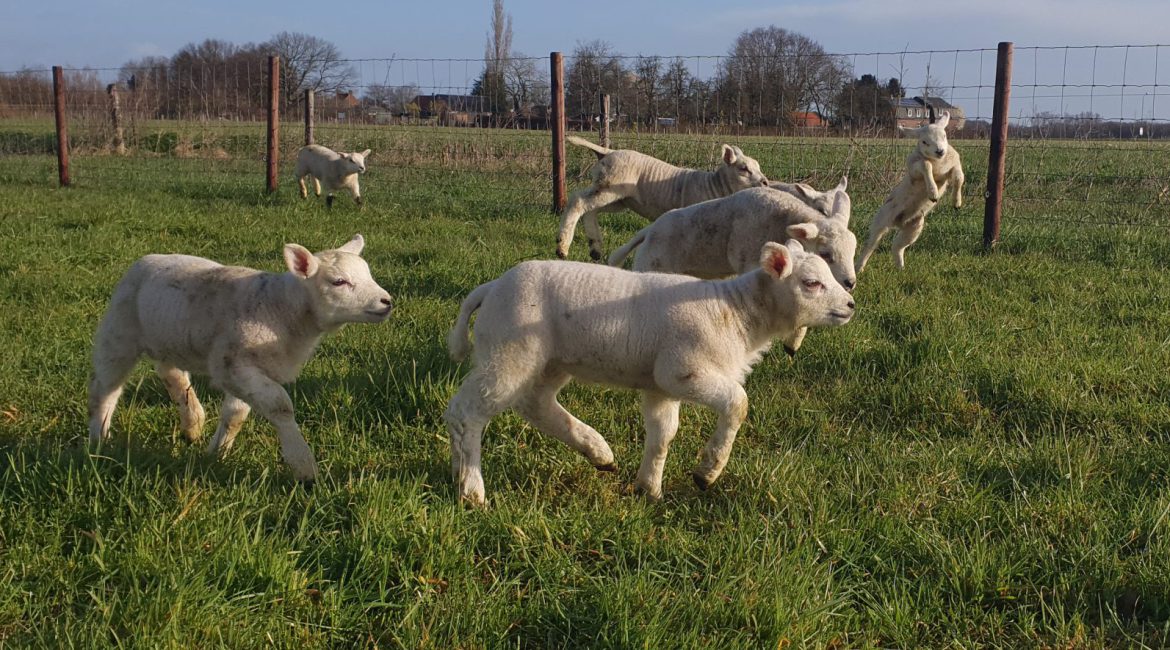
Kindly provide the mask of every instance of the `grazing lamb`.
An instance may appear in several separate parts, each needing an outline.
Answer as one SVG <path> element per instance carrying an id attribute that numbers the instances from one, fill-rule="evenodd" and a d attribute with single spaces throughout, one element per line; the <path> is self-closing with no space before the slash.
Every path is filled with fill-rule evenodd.
<path id="1" fill-rule="evenodd" d="M 801 327 L 843 325 L 854 313 L 854 300 L 833 278 L 827 264 L 792 240 L 787 245 L 764 243 L 756 270 L 724 281 L 706 281 L 682 275 L 634 272 L 578 262 L 527 261 L 472 291 L 465 300 L 447 342 L 453 358 L 461 361 L 470 350 L 469 319 L 478 310 L 473 368 L 444 413 L 451 439 L 452 471 L 461 500 L 482 506 L 485 496 L 480 460 L 482 431 L 493 415 L 512 407 L 537 429 L 571 446 L 600 470 L 616 470 L 612 449 L 596 431 L 567 412 L 555 398 L 570 378 L 640 390 L 647 437 L 635 487 L 651 498 L 660 498 L 663 466 L 670 441 L 676 433 L 681 400 L 712 407 L 719 415 L 716 430 L 704 450 L 693 480 L 704 489 L 718 478 L 728 459 L 737 430 L 747 415 L 748 400 L 742 383 L 775 337 L 786 337 Z"/>
<path id="2" fill-rule="evenodd" d="M 252 407 L 276 427 L 283 456 L 298 481 L 313 482 L 317 473 L 315 459 L 294 418 L 293 403 L 281 384 L 293 381 L 323 335 L 352 322 L 383 322 L 391 312 L 392 297 L 376 283 L 360 254 L 364 244 L 361 234 L 339 248 L 314 254 L 297 244 L 285 244 L 283 254 L 289 272 L 278 274 L 222 265 L 204 258 L 182 255 L 146 255 L 135 262 L 117 285 L 109 307 L 96 333 L 93 356 L 94 370 L 89 387 L 89 441 L 95 445 L 108 438 L 112 415 L 123 387 L 138 359 L 145 355 L 155 361 L 155 369 L 180 411 L 181 431 L 191 443 L 200 439 L 205 414 L 191 386 L 189 371 L 209 376 L 213 385 L 225 392 L 218 427 L 207 451 L 212 455 L 228 451 Z"/>
<path id="3" fill-rule="evenodd" d="M 371 150 L 367 149 L 359 153 L 340 153 L 320 145 L 313 144 L 303 147 L 298 153 L 295 173 L 301 198 L 307 198 L 306 176 L 311 176 L 316 196 L 320 196 L 322 181 L 327 188 L 326 205 L 331 209 L 335 190 L 344 188 L 350 192 L 356 204 L 362 205 L 358 175 L 366 171 L 365 158 L 371 154 Z"/>
<path id="4" fill-rule="evenodd" d="M 747 156 L 737 147 L 724 144 L 722 148 L 722 165 L 714 172 L 681 168 L 632 150 L 612 150 L 571 135 L 568 142 L 591 149 L 599 159 L 591 171 L 592 183 L 590 187 L 574 192 L 570 197 L 562 217 L 556 252 L 559 258 L 567 258 L 578 220 L 583 218 L 593 260 L 602 260 L 602 237 L 597 217 L 597 212 L 613 212 L 629 209 L 651 221 L 669 210 L 728 195 L 742 189 L 768 185 L 767 179 L 761 172 L 757 161 Z"/>
<path id="5" fill-rule="evenodd" d="M 904 269 L 904 250 L 918 239 L 925 225 L 925 217 L 935 206 L 949 186 L 954 185 L 954 209 L 961 208 L 964 177 L 959 154 L 948 142 L 945 129 L 949 121 L 949 112 L 944 112 L 938 122 L 913 129 L 899 129 L 903 134 L 918 139 L 917 147 L 907 158 L 905 176 L 893 189 L 875 216 L 869 230 L 868 236 L 857 263 L 857 271 L 861 272 L 883 236 L 891 229 L 897 230 L 892 243 L 892 254 L 896 268 Z"/>
<path id="6" fill-rule="evenodd" d="M 824 258 L 837 282 L 851 293 L 856 283 L 853 261 L 857 245 L 857 238 L 849 229 L 851 202 L 846 190 L 847 178 L 833 190 L 822 193 L 807 187 L 798 193 L 812 204 L 821 204 L 824 197 L 833 201 L 823 214 L 784 191 L 777 191 L 772 187 L 747 189 L 729 196 L 670 211 L 640 231 L 627 243 L 609 256 L 608 265 L 620 266 L 632 249 L 637 248 L 632 270 L 684 274 L 704 278 L 718 278 L 745 273 L 758 266 L 758 250 L 765 242 L 796 238 L 807 251 Z M 803 341 L 806 329 L 802 328 L 783 341 L 785 351 L 793 357 Z"/>

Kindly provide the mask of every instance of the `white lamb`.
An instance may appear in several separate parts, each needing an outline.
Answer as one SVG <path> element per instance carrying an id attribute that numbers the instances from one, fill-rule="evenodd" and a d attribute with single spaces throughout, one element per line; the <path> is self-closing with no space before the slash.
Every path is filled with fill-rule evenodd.
<path id="1" fill-rule="evenodd" d="M 453 358 L 461 361 L 470 350 L 469 319 L 478 310 L 474 366 L 445 412 L 451 441 L 452 469 L 461 500 L 483 505 L 485 496 L 480 460 L 482 431 L 493 415 L 512 407 L 537 429 L 571 446 L 600 470 L 616 470 L 611 448 L 596 431 L 567 412 L 555 398 L 570 378 L 640 390 L 647 438 L 635 486 L 651 498 L 660 498 L 663 466 L 669 444 L 677 429 L 680 400 L 708 406 L 719 414 L 716 430 L 706 445 L 693 480 L 704 489 L 717 479 L 726 463 L 739 426 L 746 417 L 748 400 L 742 383 L 775 337 L 787 337 L 801 327 L 842 325 L 852 318 L 855 302 L 833 278 L 827 264 L 792 240 L 786 245 L 769 242 L 762 247 L 758 269 L 732 279 L 711 282 L 674 274 L 640 273 L 578 262 L 528 261 L 474 290 L 465 300 L 447 342 Z"/>
<path id="2" fill-rule="evenodd" d="M 896 268 L 904 269 L 904 250 L 918 239 L 924 227 L 926 215 L 931 211 L 948 188 L 953 185 L 955 210 L 962 207 L 962 191 L 964 176 L 959 153 L 948 143 L 945 128 L 949 121 L 949 112 L 944 112 L 938 122 L 913 129 L 898 128 L 905 136 L 917 138 L 917 147 L 907 158 L 905 176 L 893 189 L 875 216 L 869 230 L 868 236 L 857 263 L 857 271 L 861 272 L 883 236 L 891 229 L 897 230 L 892 243 L 892 254 Z"/>
<path id="3" fill-rule="evenodd" d="M 356 204 L 362 205 L 358 175 L 366 171 L 365 159 L 371 154 L 371 150 L 367 149 L 359 153 L 340 153 L 320 145 L 312 144 L 304 147 L 298 151 L 295 173 L 301 198 L 307 198 L 306 176 L 311 176 L 316 196 L 321 196 L 321 184 L 324 183 L 328 191 L 326 197 L 326 205 L 331 208 L 334 198 L 334 191 L 345 188 L 350 192 Z"/>
<path id="4" fill-rule="evenodd" d="M 591 169 L 592 186 L 573 192 L 562 216 L 556 251 L 558 258 L 567 258 L 578 220 L 583 218 L 593 260 L 602 260 L 602 237 L 597 216 L 597 212 L 615 212 L 628 209 L 652 221 L 669 210 L 728 195 L 746 188 L 768 185 L 767 179 L 761 172 L 757 161 L 745 155 L 738 147 L 722 144 L 722 163 L 716 171 L 703 171 L 678 167 L 633 150 L 612 150 L 571 135 L 568 142 L 593 150 L 599 160 Z"/>
<path id="5" fill-rule="evenodd" d="M 857 246 L 856 236 L 848 229 L 852 203 L 846 191 L 847 179 L 843 179 L 834 190 L 822 193 L 806 186 L 797 191 L 803 200 L 772 187 L 747 189 L 729 196 L 670 211 L 640 231 L 627 243 L 609 256 L 608 265 L 619 267 L 631 251 L 637 249 L 632 269 L 636 271 L 678 273 L 709 279 L 745 273 L 758 266 L 759 249 L 765 242 L 796 238 L 806 250 L 824 259 L 837 282 L 851 293 L 857 282 L 853 261 Z M 806 331 L 802 328 L 783 341 L 785 351 L 792 357 L 800 347 Z M 822 205 L 826 199 L 833 202 L 823 213 L 805 204 Z"/>
<path id="6" fill-rule="evenodd" d="M 391 296 L 376 283 L 360 254 L 365 241 L 358 235 L 340 248 L 314 254 L 298 244 L 285 244 L 283 254 L 289 272 L 279 274 L 222 265 L 207 259 L 184 255 L 146 255 L 134 263 L 117 285 L 109 307 L 96 333 L 93 355 L 94 371 L 89 386 L 89 432 L 92 445 L 108 438 L 112 415 L 123 386 L 141 355 L 155 360 L 155 369 L 179 409 L 182 433 L 192 443 L 199 439 L 206 415 L 191 385 L 189 372 L 210 376 L 212 385 L 225 391 L 217 430 L 207 452 L 214 455 L 228 451 L 252 407 L 277 428 L 283 457 L 298 480 L 309 483 L 317 476 L 316 462 L 297 425 L 291 399 L 281 384 L 294 381 L 322 336 L 352 322 L 384 322 L 392 308 Z"/>

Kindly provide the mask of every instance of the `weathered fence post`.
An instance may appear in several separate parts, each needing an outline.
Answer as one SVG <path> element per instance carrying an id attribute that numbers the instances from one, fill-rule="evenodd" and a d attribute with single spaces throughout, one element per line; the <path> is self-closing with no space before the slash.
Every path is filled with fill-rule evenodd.
<path id="1" fill-rule="evenodd" d="M 603 92 L 600 96 L 600 102 L 601 122 L 599 132 L 599 144 L 604 147 L 610 147 L 610 131 L 609 127 L 610 105 L 610 96 Z"/>
<path id="2" fill-rule="evenodd" d="M 550 56 L 552 108 L 552 156 L 553 172 L 552 176 L 553 210 L 557 214 L 563 210 L 566 202 L 565 134 L 566 127 L 564 93 L 563 66 L 563 57 L 561 52 L 552 52 Z"/>
<path id="3" fill-rule="evenodd" d="M 70 185 L 67 125 L 65 107 L 65 91 L 62 66 L 52 66 L 57 144 L 57 150 L 59 177 L 59 185 L 66 186 Z"/>
<path id="4" fill-rule="evenodd" d="M 279 79 L 280 61 L 279 56 L 271 55 L 268 59 L 268 91 L 269 89 L 267 120 L 267 191 L 272 194 L 277 188 L 278 161 L 279 149 L 279 120 L 280 86 Z"/>
<path id="5" fill-rule="evenodd" d="M 1012 70 L 1013 42 L 999 42 L 998 49 L 992 123 L 990 135 L 990 147 L 985 205 L 983 243 L 985 250 L 991 250 L 998 241 L 1000 229 L 1007 140 L 1008 136 L 1008 118 Z"/>
<path id="6" fill-rule="evenodd" d="M 306 89 L 304 99 L 304 130 L 305 146 L 314 144 L 314 89 Z"/>
<path id="7" fill-rule="evenodd" d="M 117 88 L 117 84 L 108 84 L 107 90 L 110 100 L 110 111 L 113 133 L 111 145 L 114 152 L 119 155 L 124 155 L 126 152 L 124 142 L 124 136 L 121 118 L 121 113 L 119 96 Z"/>

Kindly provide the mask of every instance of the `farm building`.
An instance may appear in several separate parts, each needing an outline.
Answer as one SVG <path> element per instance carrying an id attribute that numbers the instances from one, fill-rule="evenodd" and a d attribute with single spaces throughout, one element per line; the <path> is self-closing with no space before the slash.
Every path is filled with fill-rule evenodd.
<path id="1" fill-rule="evenodd" d="M 965 111 L 960 107 L 951 104 L 942 98 L 934 97 L 913 97 L 911 98 L 894 98 L 890 100 L 892 106 L 895 112 L 895 120 L 898 125 L 909 128 L 917 127 L 929 120 L 930 116 L 930 108 L 934 108 L 936 115 L 941 114 L 942 111 L 949 111 L 951 118 L 948 127 L 949 131 L 961 130 L 965 123 Z"/>

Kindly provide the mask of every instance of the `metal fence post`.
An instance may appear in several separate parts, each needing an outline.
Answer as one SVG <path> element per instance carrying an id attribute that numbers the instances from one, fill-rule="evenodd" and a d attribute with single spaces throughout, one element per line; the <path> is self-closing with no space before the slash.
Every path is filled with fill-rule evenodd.
<path id="1" fill-rule="evenodd" d="M 1006 152 L 1008 133 L 1008 118 L 1012 70 L 1013 42 L 999 42 L 998 47 L 993 115 L 990 136 L 990 144 L 984 221 L 983 244 L 985 250 L 991 250 L 998 241 L 999 237 L 1002 207 Z"/>
<path id="2" fill-rule="evenodd" d="M 277 188 L 278 159 L 279 151 L 279 122 L 280 84 L 279 80 L 280 60 L 278 56 L 272 55 L 268 57 L 268 91 L 269 89 L 267 120 L 267 191 L 272 194 Z"/>
<path id="3" fill-rule="evenodd" d="M 70 185 L 68 141 L 67 125 L 65 107 L 65 90 L 62 66 L 53 66 L 52 70 L 57 146 L 57 150 L 59 177 L 59 184 L 64 187 Z"/>
<path id="4" fill-rule="evenodd" d="M 304 134 L 306 146 L 314 144 L 314 89 L 306 89 L 304 99 L 304 124 L 305 132 Z"/>
<path id="5" fill-rule="evenodd" d="M 566 130 L 563 69 L 563 57 L 561 52 L 552 52 L 550 56 L 552 109 L 552 158 L 553 172 L 552 177 L 553 211 L 558 214 L 564 209 L 566 202 L 565 134 Z"/>
<path id="6" fill-rule="evenodd" d="M 600 94 L 601 122 L 599 130 L 599 144 L 604 147 L 610 147 L 610 130 L 609 126 L 610 106 L 610 96 L 605 93 Z"/>

